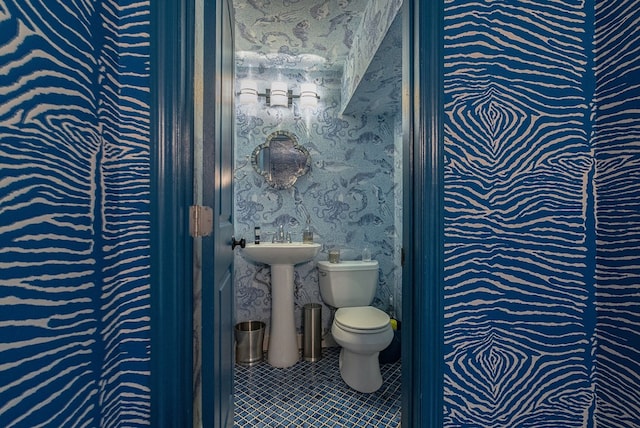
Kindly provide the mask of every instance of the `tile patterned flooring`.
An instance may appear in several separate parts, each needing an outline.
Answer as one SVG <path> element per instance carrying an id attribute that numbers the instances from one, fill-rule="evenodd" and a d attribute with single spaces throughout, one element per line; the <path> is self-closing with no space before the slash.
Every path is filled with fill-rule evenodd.
<path id="1" fill-rule="evenodd" d="M 264 361 L 252 367 L 235 365 L 235 384 L 234 399 L 235 403 L 234 426 L 239 427 L 264 428 L 295 427 L 399 427 L 401 416 L 401 362 L 380 365 L 384 383 L 376 393 L 366 394 L 355 391 L 348 387 L 340 377 L 338 365 L 339 348 L 323 348 L 323 359 L 313 363 L 302 360 L 292 367 L 285 369 L 272 367 Z"/>

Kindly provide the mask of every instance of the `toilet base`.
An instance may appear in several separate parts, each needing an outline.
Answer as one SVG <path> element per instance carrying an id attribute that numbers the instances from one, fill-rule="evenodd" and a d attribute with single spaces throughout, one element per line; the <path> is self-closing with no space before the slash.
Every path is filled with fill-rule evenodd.
<path id="1" fill-rule="evenodd" d="M 357 391 L 365 393 L 371 393 L 377 391 L 382 385 L 383 381 L 380 370 L 378 358 L 379 352 L 367 355 L 359 354 L 349 351 L 343 347 L 340 352 L 339 363 L 340 372 L 342 378 L 348 386 Z"/>

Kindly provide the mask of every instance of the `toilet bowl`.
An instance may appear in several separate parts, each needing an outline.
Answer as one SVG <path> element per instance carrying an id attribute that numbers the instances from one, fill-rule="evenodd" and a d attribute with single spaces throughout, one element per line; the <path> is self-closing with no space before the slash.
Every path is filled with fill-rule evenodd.
<path id="1" fill-rule="evenodd" d="M 378 357 L 379 353 L 389 345 L 393 338 L 393 333 L 388 315 L 379 309 L 368 305 L 373 301 L 378 279 L 378 261 L 354 261 L 335 263 L 320 261 L 318 264 L 321 295 L 325 303 L 337 309 L 331 329 L 334 340 L 341 346 L 339 365 L 341 376 L 345 383 L 355 390 L 366 393 L 376 392 L 383 384 Z"/>
<path id="2" fill-rule="evenodd" d="M 377 391 L 383 384 L 378 357 L 379 353 L 389 345 L 393 338 L 393 333 L 388 315 L 384 312 L 371 306 L 357 307 L 341 308 L 337 310 L 332 328 L 332 335 L 337 344 L 342 347 L 339 360 L 341 376 L 347 385 L 360 392 L 369 393 Z"/>

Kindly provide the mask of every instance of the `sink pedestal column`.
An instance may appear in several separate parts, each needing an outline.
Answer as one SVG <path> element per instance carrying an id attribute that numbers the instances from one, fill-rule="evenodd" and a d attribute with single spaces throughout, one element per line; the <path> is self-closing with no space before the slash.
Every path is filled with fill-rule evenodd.
<path id="1" fill-rule="evenodd" d="M 271 366 L 284 368 L 292 366 L 299 360 L 299 353 L 297 343 L 297 337 L 295 325 L 294 306 L 294 265 L 274 264 L 271 267 L 271 294 L 272 300 L 270 333 L 269 337 L 268 352 L 268 362 Z"/>

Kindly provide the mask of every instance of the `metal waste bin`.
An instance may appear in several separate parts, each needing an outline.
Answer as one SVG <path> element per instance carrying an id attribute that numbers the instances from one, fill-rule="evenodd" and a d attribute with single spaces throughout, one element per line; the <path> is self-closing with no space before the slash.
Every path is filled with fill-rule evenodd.
<path id="1" fill-rule="evenodd" d="M 310 303 L 304 305 L 304 339 L 303 354 L 304 360 L 313 362 L 322 359 L 322 354 L 321 342 L 322 340 L 322 320 L 321 313 L 322 305 L 318 303 Z"/>
<path id="2" fill-rule="evenodd" d="M 235 328 L 236 350 L 236 363 L 246 366 L 251 366 L 260 362 L 263 360 L 263 341 L 264 337 L 265 323 L 260 321 L 249 321 L 236 324 Z"/>

